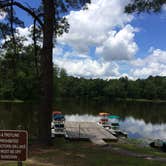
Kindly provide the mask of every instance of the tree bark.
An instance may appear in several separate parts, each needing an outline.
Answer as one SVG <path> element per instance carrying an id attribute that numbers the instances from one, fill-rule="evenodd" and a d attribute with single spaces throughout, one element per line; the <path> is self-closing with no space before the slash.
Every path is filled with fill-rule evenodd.
<path id="1" fill-rule="evenodd" d="M 34 19 L 33 33 L 33 38 L 34 52 L 34 57 L 35 63 L 34 66 L 35 64 L 36 77 L 39 78 L 38 62 L 38 49 L 37 44 L 36 31 L 36 19 Z"/>
<path id="2" fill-rule="evenodd" d="M 44 14 L 44 18 L 43 37 L 43 46 L 41 56 L 41 88 L 42 92 L 41 103 L 41 108 L 39 112 L 40 114 L 40 119 L 39 123 L 40 123 L 39 131 L 39 135 L 40 143 L 45 144 L 50 144 L 51 142 L 51 119 L 52 111 L 53 91 L 53 64 L 52 57 L 53 43 L 54 19 L 55 11 L 54 0 L 43 0 Z"/>

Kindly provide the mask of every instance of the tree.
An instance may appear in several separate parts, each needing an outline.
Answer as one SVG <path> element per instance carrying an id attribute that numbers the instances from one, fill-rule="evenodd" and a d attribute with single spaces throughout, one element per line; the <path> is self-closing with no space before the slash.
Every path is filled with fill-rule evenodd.
<path id="1" fill-rule="evenodd" d="M 132 0 L 130 4 L 128 4 L 125 8 L 125 12 L 129 13 L 138 12 L 136 13 L 145 12 L 159 12 L 162 8 L 163 5 L 166 4 L 166 0 Z"/>
<path id="2" fill-rule="evenodd" d="M 23 46 L 24 40 L 23 38 L 17 37 L 16 40 L 16 45 L 17 49 L 19 52 L 16 66 L 15 67 L 15 72 L 13 76 L 13 64 L 12 66 L 13 61 L 14 53 L 11 48 L 11 45 L 14 43 L 11 41 L 5 42 L 3 46 L 4 52 L 0 54 L 0 99 L 15 100 L 13 99 L 28 100 L 38 100 L 40 92 L 39 85 L 38 87 L 39 81 L 39 80 L 36 76 L 36 71 L 35 58 L 33 53 L 34 51 L 33 45 L 26 46 Z"/>
<path id="3" fill-rule="evenodd" d="M 61 35 L 64 31 L 68 31 L 69 26 L 66 20 L 62 15 L 69 13 L 71 9 L 80 9 L 86 3 L 91 1 L 89 0 L 63 0 L 65 1 L 57 0 L 42 0 L 41 6 L 35 9 L 28 6 L 26 6 L 18 1 L 12 0 L 1 0 L 0 3 L 0 10 L 2 10 L 8 14 L 9 18 L 8 22 L 9 22 L 11 26 L 10 25 L 11 34 L 14 42 L 15 37 L 14 34 L 14 7 L 17 7 L 23 10 L 29 14 L 33 19 L 35 23 L 35 25 L 37 24 L 41 29 L 43 33 L 42 49 L 41 56 L 41 70 L 41 88 L 42 94 L 41 98 L 40 121 L 40 127 L 39 131 L 40 135 L 40 142 L 46 144 L 50 143 L 51 139 L 51 115 L 52 111 L 53 87 L 53 64 L 52 57 L 53 41 L 53 37 L 57 38 L 56 37 L 57 35 Z M 7 25 L 5 24 L 1 23 L 4 25 Z M 14 46 L 14 50 L 16 49 Z"/>
<path id="4" fill-rule="evenodd" d="M 131 13 L 135 12 L 137 13 L 146 12 L 150 13 L 148 12 L 160 12 L 163 6 L 166 5 L 166 0 L 132 0 L 131 3 L 128 4 L 125 8 L 125 12 L 127 13 Z M 152 81 L 152 76 L 150 76 L 148 81 L 150 81 L 149 83 L 143 92 L 144 96 L 142 97 L 147 97 L 148 94 L 148 98 L 153 98 L 157 97 L 157 93 L 159 93 L 162 97 L 161 89 L 163 88 L 159 87 L 157 91 L 154 84 L 154 81 Z M 164 92 L 163 94 L 165 94 Z M 147 81 L 146 82 L 147 84 Z"/>

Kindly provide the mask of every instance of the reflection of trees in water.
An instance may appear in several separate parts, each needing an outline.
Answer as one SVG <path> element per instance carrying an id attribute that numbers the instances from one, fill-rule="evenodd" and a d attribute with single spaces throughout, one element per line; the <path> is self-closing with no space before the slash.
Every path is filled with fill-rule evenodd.
<path id="1" fill-rule="evenodd" d="M 69 114 L 83 114 L 87 113 L 89 114 L 98 115 L 99 112 L 110 112 L 110 113 L 119 115 L 123 118 L 128 117 L 126 116 L 131 116 L 137 119 L 143 119 L 146 123 L 150 122 L 154 124 L 159 123 L 165 123 L 166 121 L 166 103 L 158 103 L 146 102 L 126 101 L 116 101 L 112 102 L 106 101 L 84 101 L 68 100 L 64 100 L 66 101 L 57 102 L 56 104 L 64 113 Z"/>
<path id="2" fill-rule="evenodd" d="M 166 114 L 165 110 L 166 106 L 166 103 L 159 103 L 141 102 L 125 102 L 125 103 L 117 105 L 119 112 L 120 115 L 124 117 L 127 116 L 132 116 L 137 119 L 143 119 L 146 123 L 150 122 L 154 124 L 157 123 L 162 123 L 166 122 Z"/>
<path id="3" fill-rule="evenodd" d="M 10 122 L 12 119 L 11 113 L 12 109 L 12 104 L 10 103 L 2 103 L 4 104 L 0 104 L 0 129 L 2 130 L 11 128 L 10 127 Z"/>
<path id="4" fill-rule="evenodd" d="M 150 122 L 154 124 L 161 123 L 166 123 L 166 103 L 134 102 L 130 102 L 118 101 L 114 102 L 99 100 L 101 101 L 88 101 L 65 100 L 61 101 L 56 101 L 56 106 L 58 109 L 66 114 L 87 114 L 98 115 L 99 112 L 109 112 L 113 114 L 120 115 L 123 119 L 126 117 L 131 116 L 135 118 L 136 119 L 143 119 L 146 123 Z M 38 110 L 38 106 L 31 103 L 0 103 L 0 129 L 17 129 L 20 124 L 21 128 L 29 131 L 29 134 L 32 139 L 38 135 Z"/>
<path id="5" fill-rule="evenodd" d="M 29 133 L 30 138 L 36 137 L 38 134 L 37 110 L 38 110 L 36 105 L 31 104 L 19 103 L 15 104 L 7 103 L 1 103 L 0 106 L 0 129 L 16 130 L 18 129 L 27 130 Z"/>

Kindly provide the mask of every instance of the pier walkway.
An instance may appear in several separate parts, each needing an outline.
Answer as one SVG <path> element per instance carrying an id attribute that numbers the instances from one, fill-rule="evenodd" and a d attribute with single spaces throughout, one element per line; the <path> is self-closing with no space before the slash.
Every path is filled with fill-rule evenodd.
<path id="1" fill-rule="evenodd" d="M 65 137 L 72 140 L 76 139 L 83 140 L 89 140 L 95 144 L 103 146 L 108 144 L 105 141 L 105 140 L 110 141 L 117 141 L 117 138 L 107 131 L 100 126 L 98 125 L 94 122 L 80 122 L 66 121 L 65 124 Z"/>

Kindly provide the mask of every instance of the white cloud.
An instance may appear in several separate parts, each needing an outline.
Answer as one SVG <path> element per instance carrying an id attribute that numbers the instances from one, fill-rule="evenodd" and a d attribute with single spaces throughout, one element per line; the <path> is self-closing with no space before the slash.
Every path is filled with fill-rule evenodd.
<path id="1" fill-rule="evenodd" d="M 105 61 L 100 57 L 91 57 L 86 54 L 80 53 L 74 50 L 65 52 L 64 48 L 58 46 L 53 49 L 54 57 L 54 62 L 60 67 L 65 68 L 69 75 L 80 77 L 93 78 L 101 78 L 106 79 L 123 77 L 126 76 L 131 79 L 144 78 L 148 77 L 150 75 L 157 76 L 155 75 L 166 76 L 166 50 L 155 49 L 154 47 L 150 47 L 149 52 L 148 50 L 149 55 L 145 56 L 142 58 L 138 58 L 134 60 L 128 61 L 120 61 L 124 63 L 120 63 L 117 61 L 112 61 L 110 60 L 115 59 L 110 53 L 110 57 L 105 50 L 105 56 L 104 54 Z M 121 31 L 117 33 L 112 31 L 112 37 L 116 39 L 114 40 L 115 44 L 119 42 L 125 44 L 127 49 L 129 45 L 125 40 L 129 41 L 133 39 L 132 31 L 136 30 L 129 25 L 125 25 Z M 32 26 L 24 28 L 17 28 L 18 34 L 22 36 L 26 37 L 30 35 L 29 30 Z M 121 53 L 121 59 L 126 56 L 121 52 L 123 49 L 122 45 L 121 47 L 117 48 L 117 52 L 120 54 Z M 25 45 L 28 45 L 32 43 L 32 40 L 29 36 L 27 41 L 24 42 Z M 129 56 L 128 59 L 131 59 L 133 55 L 128 53 Z M 101 47 L 96 48 L 99 54 Z M 131 33 L 125 33 L 122 31 L 131 31 Z M 130 52 L 130 46 L 126 51 Z M 115 46 L 112 50 L 116 50 Z M 120 57 L 120 56 L 116 56 L 120 58 Z"/>
<path id="2" fill-rule="evenodd" d="M 59 44 L 53 50 L 54 58 L 54 62 L 60 67 L 65 68 L 69 75 L 72 75 L 80 77 L 95 78 L 99 77 L 104 79 L 109 78 L 118 78 L 127 74 L 120 72 L 120 67 L 118 63 L 111 60 L 114 59 L 118 60 L 125 59 L 129 59 L 133 58 L 134 54 L 136 53 L 137 47 L 136 43 L 134 41 L 134 34 L 137 30 L 127 23 L 132 21 L 133 17 L 132 15 L 128 15 L 124 13 L 124 7 L 130 0 L 92 0 L 92 3 L 88 5 L 88 10 L 73 11 L 67 16 L 70 26 L 69 33 L 66 33 L 57 40 Z M 30 30 L 32 26 L 24 28 L 17 28 L 18 33 L 22 36 L 27 37 L 27 41 L 24 42 L 24 45 L 28 45 L 32 43 L 32 39 L 28 37 L 30 34 L 29 30 Z M 96 53 L 100 53 L 100 55 L 92 55 L 96 57 L 90 57 L 89 53 L 92 46 L 96 47 Z M 69 45 L 70 49 L 66 49 L 63 45 Z"/>
<path id="3" fill-rule="evenodd" d="M 131 71 L 131 75 L 133 75 L 133 77 L 140 78 L 145 78 L 149 76 L 150 75 L 157 76 L 155 75 L 166 76 L 166 51 L 158 49 L 155 50 L 153 50 L 151 54 L 142 59 L 139 58 L 131 62 L 132 67 Z"/>
<path id="4" fill-rule="evenodd" d="M 116 63 L 112 62 L 113 63 L 100 61 L 89 59 L 91 58 L 85 58 L 81 60 L 79 59 L 71 59 L 63 57 L 54 57 L 54 63 L 58 65 L 60 67 L 66 69 L 67 73 L 70 75 L 78 77 L 95 78 L 101 78 L 106 79 L 110 77 L 116 77 L 120 76 L 119 70 L 119 66 Z"/>
<path id="5" fill-rule="evenodd" d="M 64 68 L 65 68 L 68 74 L 71 75 L 78 77 L 94 78 L 98 78 L 109 79 L 118 78 L 127 76 L 129 79 L 146 78 L 151 75 L 154 76 L 158 75 L 162 76 L 166 76 L 166 51 L 158 49 L 154 49 L 149 55 L 145 56 L 145 58 L 138 58 L 134 60 L 130 61 L 125 61 L 121 62 L 117 61 L 108 62 L 101 59 L 92 59 L 91 57 L 87 56 L 77 56 L 76 52 L 70 52 L 71 55 L 66 55 L 54 56 L 54 63 L 56 63 L 59 67 Z"/>
<path id="6" fill-rule="evenodd" d="M 166 4 L 164 4 L 162 8 L 163 11 L 166 11 Z"/>
<path id="7" fill-rule="evenodd" d="M 69 45 L 76 51 L 81 54 L 88 54 L 89 49 L 92 45 L 97 47 L 97 53 L 101 52 L 100 53 L 106 60 L 117 59 L 130 59 L 136 53 L 137 47 L 136 43 L 134 41 L 134 35 L 135 29 L 130 25 L 125 26 L 125 24 L 131 22 L 133 15 L 128 15 L 124 13 L 124 8 L 126 4 L 128 4 L 129 0 L 92 0 L 92 3 L 88 5 L 88 10 L 73 11 L 67 16 L 70 26 L 69 33 L 65 34 L 58 39 L 58 42 Z M 119 47 L 123 47 L 121 52 L 119 55 Z M 110 50 L 112 53 L 109 58 L 109 54 Z M 118 27 L 120 29 L 119 31 L 115 30 Z"/>
<path id="8" fill-rule="evenodd" d="M 138 47 L 134 40 L 135 33 L 137 29 L 133 27 L 128 23 L 132 21 L 133 17 L 132 15 L 128 15 L 124 13 L 124 7 L 131 0 L 92 0 L 92 3 L 88 5 L 88 10 L 72 11 L 67 17 L 68 21 L 70 25 L 69 33 L 66 33 L 59 37 L 57 41 L 62 45 L 67 45 L 71 47 L 72 51 L 65 50 L 61 56 L 54 58 L 54 62 L 61 67 L 65 68 L 69 75 L 80 76 L 95 78 L 99 77 L 102 78 L 118 78 L 121 76 L 128 76 L 131 78 L 127 73 L 120 73 L 120 67 L 117 62 L 112 60 L 124 60 L 132 59 L 136 53 Z M 94 52 L 96 53 L 95 57 L 90 57 L 89 53 L 90 47 L 95 47 L 96 49 Z"/>
<path id="9" fill-rule="evenodd" d="M 26 46 L 27 46 L 33 43 L 33 41 L 31 37 L 30 36 L 31 32 L 30 34 L 30 29 L 33 27 L 31 26 L 23 28 L 21 27 L 17 27 L 16 30 L 15 36 L 19 37 L 23 37 L 24 41 L 23 39 L 23 45 Z M 6 38 L 7 39 L 2 39 L 1 43 L 3 44 L 4 42 L 11 39 L 11 36 L 8 35 Z"/>
<path id="10" fill-rule="evenodd" d="M 139 30 L 129 24 L 134 18 L 132 15 L 128 15 L 124 13 L 124 7 L 131 0 L 92 0 L 92 3 L 88 5 L 88 10 L 73 11 L 67 16 L 70 27 L 69 33 L 65 34 L 59 38 L 58 37 L 58 42 L 65 45 L 69 45 L 73 51 L 68 51 L 60 58 L 56 58 L 55 63 L 59 64 L 60 67 L 64 67 L 70 75 L 78 76 L 107 78 L 118 78 L 122 76 L 127 76 L 132 79 L 141 78 L 145 78 L 151 75 L 157 75 L 166 76 L 166 52 L 158 49 L 150 48 L 148 54 L 144 56 L 146 58 L 138 58 L 134 60 L 134 57 L 138 49 L 137 43 L 135 41 L 135 34 Z M 89 50 L 92 46 L 96 48 L 94 57 L 90 57 Z M 123 64 L 119 63 L 123 60 Z"/>
<path id="11" fill-rule="evenodd" d="M 138 30 L 134 29 L 131 25 L 126 25 L 125 27 L 118 32 L 110 33 L 109 37 L 108 38 L 101 46 L 97 47 L 96 52 L 97 53 L 103 55 L 103 56 L 106 61 L 117 60 L 125 60 L 123 59 L 129 60 L 135 57 L 133 56 L 135 55 L 138 48 L 136 43 L 134 41 L 134 32 Z"/>
<path id="12" fill-rule="evenodd" d="M 33 27 L 31 26 L 23 28 L 21 27 L 17 27 L 16 30 L 17 33 L 15 34 L 18 36 L 24 37 L 26 40 L 24 41 L 24 45 L 27 46 L 33 43 L 33 41 L 31 37 L 30 36 L 31 32 L 30 34 L 30 29 Z"/>
<path id="13" fill-rule="evenodd" d="M 132 27 L 129 23 L 132 21 L 133 17 L 132 15 L 128 15 L 124 13 L 124 6 L 128 4 L 129 0 L 92 0 L 92 3 L 88 5 L 88 10 L 73 11 L 67 16 L 70 26 L 69 33 L 64 34 L 58 38 L 58 46 L 54 48 L 53 52 L 54 56 L 54 62 L 60 67 L 65 68 L 68 74 L 79 77 L 96 78 L 102 78 L 106 79 L 113 78 L 118 78 L 122 76 L 127 76 L 131 79 L 141 78 L 145 78 L 151 75 L 159 75 L 166 76 L 166 52 L 159 49 L 150 48 L 148 53 L 149 55 L 144 58 L 138 58 L 134 60 L 134 57 L 138 49 L 138 47 L 134 39 L 135 38 L 135 34 L 139 29 Z M 32 39 L 28 37 L 30 34 L 30 30 L 32 26 L 24 28 L 17 27 L 17 30 L 20 35 L 25 37 L 29 40 L 25 41 L 24 45 L 28 45 L 32 43 Z M 91 47 L 95 48 L 94 52 L 97 54 L 95 56 L 92 52 L 90 56 L 90 49 Z M 62 45 L 67 45 L 72 49 L 67 49 Z M 125 60 L 122 65 L 122 60 Z"/>
<path id="14" fill-rule="evenodd" d="M 22 36 L 27 37 L 30 35 L 30 28 L 32 27 L 24 27 L 26 28 L 17 27 L 16 32 L 17 30 L 18 35 Z"/>
<path id="15" fill-rule="evenodd" d="M 151 123 L 147 123 L 147 125 L 144 120 L 141 120 L 135 119 L 132 117 L 127 117 L 124 122 L 121 123 L 121 127 L 131 135 L 136 135 L 142 138 L 155 139 L 166 139 L 166 133 L 165 135 L 166 129 L 166 125 L 164 124 L 158 124 L 152 125 Z"/>
<path id="16" fill-rule="evenodd" d="M 27 46 L 33 44 L 32 33 L 31 33 L 33 29 L 33 25 L 29 25 L 31 26 L 23 28 L 21 27 L 17 27 L 16 30 L 16 36 L 22 37 L 26 40 L 23 41 L 24 46 Z M 42 46 L 42 44 L 41 40 L 39 41 L 37 41 L 37 45 Z"/>
<path id="17" fill-rule="evenodd" d="M 2 20 L 6 17 L 7 13 L 5 12 L 0 10 L 0 20 Z"/>

